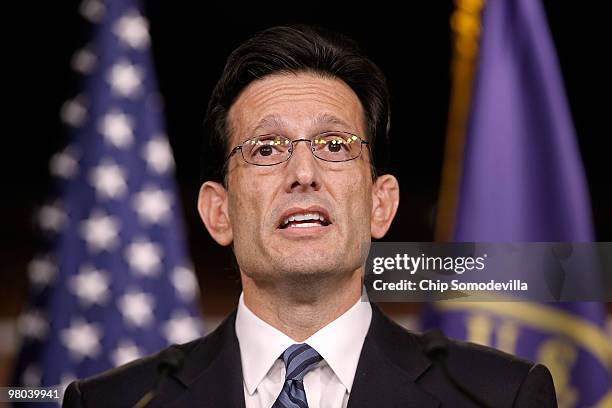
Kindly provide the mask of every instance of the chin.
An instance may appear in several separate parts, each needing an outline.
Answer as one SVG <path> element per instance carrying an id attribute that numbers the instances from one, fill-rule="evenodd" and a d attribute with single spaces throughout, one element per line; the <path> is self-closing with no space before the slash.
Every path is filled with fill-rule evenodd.
<path id="1" fill-rule="evenodd" d="M 313 279 L 324 279 L 336 276 L 337 277 L 351 273 L 358 268 L 347 264 L 346 259 L 342 259 L 340 254 L 336 253 L 319 253 L 317 254 L 306 254 L 284 258 L 282 264 L 277 265 L 278 271 L 285 277 L 292 277 L 298 279 L 312 280 Z"/>

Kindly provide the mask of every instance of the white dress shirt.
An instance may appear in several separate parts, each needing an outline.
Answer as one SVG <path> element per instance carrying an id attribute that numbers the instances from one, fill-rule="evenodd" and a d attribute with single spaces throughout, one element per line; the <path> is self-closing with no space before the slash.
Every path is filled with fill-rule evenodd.
<path id="1" fill-rule="evenodd" d="M 282 390 L 285 378 L 285 366 L 280 356 L 292 344 L 305 343 L 315 349 L 324 359 L 304 376 L 304 386 L 309 408 L 346 408 L 362 347 L 371 321 L 372 311 L 369 303 L 360 300 L 342 315 L 315 333 L 303 342 L 297 342 L 262 320 L 246 307 L 241 294 L 238 307 L 235 326 L 240 349 L 244 384 L 244 392 L 246 408 L 270 408 Z"/>

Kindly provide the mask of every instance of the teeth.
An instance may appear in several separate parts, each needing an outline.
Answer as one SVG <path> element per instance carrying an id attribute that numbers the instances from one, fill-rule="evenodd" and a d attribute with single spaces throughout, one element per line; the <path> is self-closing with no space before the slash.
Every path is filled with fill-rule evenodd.
<path id="1" fill-rule="evenodd" d="M 283 222 L 283 226 L 293 221 L 301 221 L 312 220 L 325 222 L 326 221 L 323 215 L 314 211 L 313 213 L 295 214 L 287 218 Z M 316 226 L 320 225 L 317 223 L 306 223 L 302 224 L 299 224 L 295 226 L 306 227 L 316 225 Z"/>
<path id="2" fill-rule="evenodd" d="M 317 227 L 321 225 L 318 223 L 302 223 L 300 224 L 293 224 L 288 228 L 300 228 L 313 227 Z"/>

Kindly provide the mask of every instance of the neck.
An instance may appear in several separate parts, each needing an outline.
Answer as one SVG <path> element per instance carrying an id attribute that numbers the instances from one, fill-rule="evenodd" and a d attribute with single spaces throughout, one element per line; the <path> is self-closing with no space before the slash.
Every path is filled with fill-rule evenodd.
<path id="1" fill-rule="evenodd" d="M 266 285 L 260 284 L 245 275 L 241 274 L 245 304 L 256 316 L 290 337 L 297 342 L 301 342 L 343 314 L 358 301 L 362 293 L 361 270 L 357 269 L 350 277 L 331 282 L 319 282 L 287 288 L 283 285 Z"/>

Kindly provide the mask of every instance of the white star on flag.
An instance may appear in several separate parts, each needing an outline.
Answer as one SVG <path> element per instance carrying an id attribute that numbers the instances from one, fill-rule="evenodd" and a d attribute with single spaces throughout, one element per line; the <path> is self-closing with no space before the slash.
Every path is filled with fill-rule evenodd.
<path id="1" fill-rule="evenodd" d="M 147 163 L 148 168 L 159 174 L 163 174 L 170 170 L 174 167 L 174 161 L 170 145 L 164 137 L 158 136 L 148 142 L 143 149 L 143 156 Z"/>
<path id="2" fill-rule="evenodd" d="M 57 199 L 54 203 L 45 205 L 42 207 L 38 213 L 38 220 L 40 227 L 44 230 L 51 232 L 59 232 L 66 222 L 67 217 L 64 211 L 63 211 L 61 203 Z"/>
<path id="3" fill-rule="evenodd" d="M 146 224 L 159 224 L 168 220 L 170 215 L 172 195 L 164 191 L 149 185 L 135 195 L 133 202 L 133 206 L 142 222 Z"/>
<path id="4" fill-rule="evenodd" d="M 101 210 L 94 210 L 89 218 L 81 222 L 81 227 L 80 229 L 81 235 L 86 242 L 89 250 L 92 252 L 98 252 L 104 250 L 109 250 L 118 246 L 118 235 L 120 226 L 120 222 L 116 217 L 108 216 Z"/>
<path id="5" fill-rule="evenodd" d="M 22 377 L 22 381 L 24 386 L 29 387 L 39 387 L 41 381 L 42 373 L 41 369 L 39 365 L 34 363 L 30 363 L 24 371 Z"/>
<path id="6" fill-rule="evenodd" d="M 79 6 L 79 10 L 82 16 L 94 23 L 99 23 L 104 16 L 106 12 L 106 8 L 102 0 L 83 0 Z"/>
<path id="7" fill-rule="evenodd" d="M 126 176 L 123 169 L 111 160 L 104 160 L 101 164 L 91 170 L 89 179 L 95 189 L 98 196 L 102 199 L 115 199 L 123 197 L 127 192 Z"/>
<path id="8" fill-rule="evenodd" d="M 187 302 L 190 302 L 194 300 L 198 290 L 198 283 L 194 273 L 191 269 L 183 266 L 180 266 L 173 269 L 171 276 L 171 281 L 177 292 L 182 299 Z"/>
<path id="9" fill-rule="evenodd" d="M 53 176 L 60 177 L 67 179 L 73 178 L 77 175 L 79 168 L 78 157 L 78 153 L 74 147 L 68 146 L 62 151 L 53 155 L 50 160 L 49 165 L 50 172 Z"/>
<path id="10" fill-rule="evenodd" d="M 135 10 L 133 10 L 120 18 L 113 27 L 113 31 L 122 42 L 132 48 L 139 49 L 144 49 L 149 45 L 150 39 L 148 29 L 148 21 Z"/>
<path id="11" fill-rule="evenodd" d="M 62 343 L 69 351 L 71 355 L 76 361 L 80 361 L 86 357 L 94 358 L 100 353 L 101 349 L 100 342 L 102 335 L 102 329 L 98 324 L 88 323 L 82 318 L 72 319 L 70 327 L 60 331 L 60 339 Z"/>
<path id="12" fill-rule="evenodd" d="M 148 276 L 157 276 L 160 272 L 162 252 L 162 247 L 159 245 L 146 240 L 136 240 L 128 245 L 125 251 L 126 259 L 132 271 L 139 275 Z"/>
<path id="13" fill-rule="evenodd" d="M 48 323 L 44 314 L 39 310 L 30 310 L 19 317 L 17 324 L 19 332 L 24 336 L 41 340 L 45 337 L 48 331 Z"/>
<path id="14" fill-rule="evenodd" d="M 43 287 L 49 285 L 54 279 L 57 273 L 57 267 L 48 254 L 47 256 L 40 256 L 32 259 L 28 265 L 28 276 L 31 283 L 38 287 Z"/>
<path id="15" fill-rule="evenodd" d="M 180 344 L 188 342 L 199 337 L 199 328 L 200 322 L 183 311 L 178 311 L 173 314 L 170 320 L 169 320 L 162 325 L 162 332 L 164 336 L 170 344 Z"/>
<path id="16" fill-rule="evenodd" d="M 92 72 L 95 66 L 97 61 L 97 57 L 88 46 L 83 48 L 79 50 L 72 56 L 71 63 L 71 67 L 76 71 L 82 74 L 88 74 Z"/>
<path id="17" fill-rule="evenodd" d="M 137 96 L 141 90 L 144 73 L 141 68 L 126 61 L 122 61 L 113 65 L 109 71 L 106 79 L 111 86 L 113 92 L 118 95 L 124 97 L 129 97 L 131 98 Z"/>
<path id="18" fill-rule="evenodd" d="M 131 118 L 126 114 L 119 112 L 109 112 L 103 116 L 98 124 L 98 131 L 104 136 L 106 141 L 118 148 L 126 148 L 132 145 L 134 137 L 133 135 L 132 122 Z"/>
<path id="19" fill-rule="evenodd" d="M 115 367 L 120 366 L 135 360 L 141 357 L 142 353 L 138 347 L 132 342 L 128 340 L 122 340 L 119 344 L 115 350 L 111 354 L 110 358 L 113 363 Z"/>
<path id="20" fill-rule="evenodd" d="M 69 288 L 79 299 L 85 306 L 90 306 L 94 304 L 102 305 L 108 301 L 110 295 L 109 286 L 110 280 L 107 273 L 105 271 L 97 270 L 91 266 L 87 265 L 81 268 L 78 274 L 74 275 L 69 278 Z"/>
<path id="21" fill-rule="evenodd" d="M 83 96 L 80 95 L 72 99 L 68 100 L 61 106 L 60 111 L 60 118 L 64 123 L 73 127 L 79 127 L 86 121 L 88 112 L 85 106 L 85 101 Z"/>
<path id="22" fill-rule="evenodd" d="M 153 310 L 155 303 L 153 296 L 142 292 L 130 291 L 122 295 L 118 300 L 118 307 L 123 316 L 125 321 L 129 324 L 138 327 L 142 327 L 150 325 L 153 319 Z"/>

